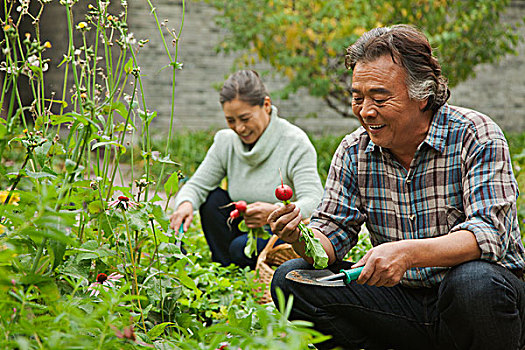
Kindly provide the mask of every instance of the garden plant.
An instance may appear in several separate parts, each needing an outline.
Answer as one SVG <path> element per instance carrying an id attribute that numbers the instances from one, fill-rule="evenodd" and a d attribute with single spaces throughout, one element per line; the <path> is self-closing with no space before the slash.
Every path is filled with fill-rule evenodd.
<path id="1" fill-rule="evenodd" d="M 46 90 L 46 73 L 51 63 L 44 54 L 54 49 L 54 43 L 41 38 L 40 18 L 49 0 L 28 1 L 1 0 L 3 5 L 0 15 L 0 83 L 2 87 L 0 98 L 0 299 L 0 349 L 127 349 L 140 348 L 181 349 L 305 349 L 325 338 L 312 330 L 309 323 L 286 320 L 293 301 L 280 298 L 282 314 L 272 305 L 260 305 L 257 300 L 263 293 L 255 272 L 233 266 L 221 267 L 212 261 L 198 222 L 183 235 L 169 228 L 169 202 L 202 159 L 213 138 L 211 132 L 184 133 L 173 130 L 175 95 L 173 90 L 169 135 L 162 141 L 151 137 L 152 123 L 156 115 L 147 102 L 148 91 L 143 91 L 140 70 L 140 52 L 148 43 L 148 38 L 136 38 L 127 26 L 127 1 L 119 1 L 119 11 L 111 12 L 108 1 L 78 2 L 74 0 L 59 0 L 67 21 L 67 48 L 59 65 L 64 73 L 61 89 L 50 93 Z M 182 69 L 182 63 L 177 60 L 179 39 L 184 33 L 184 0 L 177 30 L 169 30 L 157 16 L 154 2 L 147 0 L 152 25 L 158 28 L 165 52 L 165 64 L 158 69 L 170 70 L 174 90 L 177 70 Z M 324 182 L 331 157 L 341 137 L 312 137 L 319 156 L 319 170 Z M 523 192 L 525 180 L 525 136 L 510 137 L 516 172 Z M 369 246 L 364 232 L 358 246 L 351 252 L 350 259 L 359 259 Z M 80 18 L 74 17 L 74 6 L 87 6 L 87 16 Z M 23 32 L 21 24 L 25 20 L 33 25 L 32 32 Z M 29 103 L 23 101 L 21 89 L 29 90 L 31 97 Z M 519 212 L 523 230 L 525 205 L 520 201 Z M 123 165 L 132 170 L 124 177 Z"/>
<path id="2" fill-rule="evenodd" d="M 303 323 L 291 323 L 273 307 L 258 305 L 257 298 L 262 294 L 254 272 L 231 267 L 224 268 L 212 263 L 198 224 L 183 237 L 169 228 L 167 205 L 185 177 L 167 150 L 173 139 L 174 93 L 169 134 L 163 145 L 152 148 L 151 124 L 156 115 L 147 104 L 148 91 L 143 91 L 140 70 L 140 52 L 149 40 L 135 38 L 127 25 L 127 1 L 121 1 L 119 11 L 111 12 L 109 2 L 100 1 L 91 3 L 63 0 L 59 2 L 67 19 L 67 48 L 59 65 L 65 74 L 60 91 L 46 92 L 46 73 L 51 63 L 45 55 L 54 45 L 40 37 L 41 16 L 50 1 L 3 1 L 0 23 L 2 30 L 0 149 L 0 182 L 2 186 L 0 212 L 0 348 L 39 349 L 61 348 L 104 349 L 145 347 L 199 349 L 261 349 L 272 343 L 272 348 L 302 349 L 322 337 Z M 176 73 L 183 65 L 177 59 L 179 39 L 183 33 L 184 1 L 178 31 L 168 30 L 157 17 L 154 4 L 148 1 L 153 25 L 159 29 L 167 59 L 164 69 L 171 70 L 174 88 Z M 74 18 L 74 6 L 87 6 L 87 16 Z M 123 161 L 131 168 L 131 176 L 122 176 Z M 31 99 L 27 104 L 22 97 L 23 89 L 30 91 Z M 32 31 L 23 31 L 22 21 L 32 23 Z"/>

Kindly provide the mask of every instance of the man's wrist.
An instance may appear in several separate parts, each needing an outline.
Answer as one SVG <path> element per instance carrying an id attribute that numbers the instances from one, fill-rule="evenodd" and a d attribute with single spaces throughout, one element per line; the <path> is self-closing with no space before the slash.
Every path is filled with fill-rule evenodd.
<path id="1" fill-rule="evenodd" d="M 302 233 L 298 226 L 295 231 L 297 233 L 293 236 L 297 237 L 292 241 L 294 242 L 288 242 L 291 244 L 297 243 L 299 242 L 302 235 Z"/>

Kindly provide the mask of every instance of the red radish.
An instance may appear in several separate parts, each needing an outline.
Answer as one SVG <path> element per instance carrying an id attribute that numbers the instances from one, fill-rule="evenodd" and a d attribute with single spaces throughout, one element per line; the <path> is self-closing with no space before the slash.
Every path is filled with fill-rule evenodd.
<path id="1" fill-rule="evenodd" d="M 293 195 L 293 191 L 292 190 L 288 185 L 284 184 L 282 184 L 282 185 L 276 188 L 275 193 L 276 198 L 282 201 L 286 201 L 290 200 Z"/>
<path id="2" fill-rule="evenodd" d="M 287 185 L 283 183 L 283 180 L 281 170 L 279 169 L 281 180 L 281 186 L 277 187 L 275 191 L 275 194 L 276 198 L 280 200 L 285 202 L 290 200 L 292 198 L 293 194 L 293 190 Z"/>
<path id="3" fill-rule="evenodd" d="M 245 212 L 247 208 L 247 204 L 246 202 L 241 200 L 235 203 L 235 207 L 240 213 L 244 213 Z"/>
<path id="4" fill-rule="evenodd" d="M 235 219 L 239 217 L 240 215 L 240 213 L 238 209 L 235 209 L 229 213 L 231 214 L 229 215 L 231 219 Z"/>

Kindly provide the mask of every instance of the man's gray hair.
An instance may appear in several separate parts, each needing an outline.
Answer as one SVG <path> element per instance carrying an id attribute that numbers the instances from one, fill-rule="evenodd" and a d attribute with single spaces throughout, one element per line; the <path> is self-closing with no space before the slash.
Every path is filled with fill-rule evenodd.
<path id="1" fill-rule="evenodd" d="M 381 27 L 373 29 L 363 34 L 355 43 L 348 47 L 345 62 L 346 67 L 353 70 L 357 62 L 371 62 L 384 55 L 389 55 L 395 63 L 401 65 L 407 73 L 406 85 L 410 99 L 422 101 L 428 99 L 425 110 L 437 111 L 448 99 L 450 95 L 447 79 L 442 75 L 440 63 L 432 53 L 432 49 L 425 35 L 413 26 L 405 25 L 396 25 L 389 27 Z"/>

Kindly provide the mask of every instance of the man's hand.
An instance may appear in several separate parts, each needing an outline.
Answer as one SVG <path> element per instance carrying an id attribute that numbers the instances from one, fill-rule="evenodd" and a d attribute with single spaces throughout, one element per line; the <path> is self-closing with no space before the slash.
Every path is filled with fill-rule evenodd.
<path id="1" fill-rule="evenodd" d="M 369 250 L 353 267 L 365 266 L 358 279 L 357 282 L 361 284 L 366 284 L 374 286 L 382 286 L 391 287 L 399 283 L 404 274 L 411 266 L 409 249 L 405 243 L 407 241 L 398 241 L 381 244 Z"/>
<path id="2" fill-rule="evenodd" d="M 284 241 L 288 243 L 293 243 L 297 242 L 300 236 L 300 232 L 298 228 L 298 224 L 300 223 L 302 218 L 300 213 L 300 209 L 293 204 L 289 204 L 275 210 L 269 215 L 268 219 L 268 223 L 270 226 L 273 233 L 277 235 Z"/>
<path id="3" fill-rule="evenodd" d="M 443 236 L 424 239 L 410 239 L 393 242 L 384 243 L 373 248 L 360 260 L 353 267 L 365 266 L 357 283 L 379 286 L 393 286 L 397 284 L 408 269 L 414 267 L 451 267 L 462 263 L 480 258 L 481 252 L 476 239 L 472 231 L 460 230 Z"/>
<path id="4" fill-rule="evenodd" d="M 246 224 L 248 228 L 256 228 L 261 227 L 268 223 L 268 217 L 272 211 L 279 207 L 274 204 L 263 202 L 255 202 L 249 204 L 244 214 L 244 219 Z"/>
<path id="5" fill-rule="evenodd" d="M 170 220 L 170 226 L 173 230 L 178 231 L 182 223 L 184 223 L 183 229 L 186 233 L 193 219 L 193 205 L 187 201 L 180 204 L 176 211 L 171 215 Z"/>

